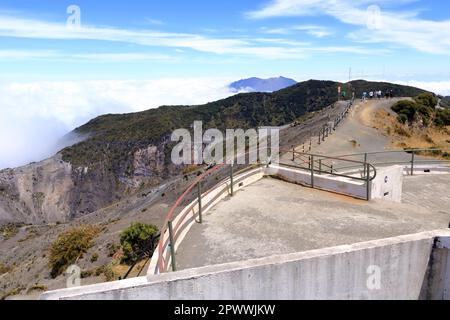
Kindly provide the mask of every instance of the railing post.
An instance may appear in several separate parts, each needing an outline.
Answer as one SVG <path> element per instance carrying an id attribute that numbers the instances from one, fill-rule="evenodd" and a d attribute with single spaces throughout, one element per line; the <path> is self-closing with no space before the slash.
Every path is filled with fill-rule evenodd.
<path id="1" fill-rule="evenodd" d="M 319 130 L 319 138 L 318 143 L 320 146 L 321 142 L 321 133 Z"/>
<path id="2" fill-rule="evenodd" d="M 364 173 L 363 177 L 364 176 L 366 175 L 366 171 L 367 167 L 366 168 L 367 160 L 367 156 L 368 156 L 366 152 L 364 155 Z"/>
<path id="3" fill-rule="evenodd" d="M 170 248 L 171 258 L 172 271 L 176 271 L 175 251 L 175 247 L 174 238 L 173 232 L 172 221 L 169 220 L 168 223 L 169 237 L 170 245 L 169 243 Z"/>
<path id="4" fill-rule="evenodd" d="M 311 187 L 314 188 L 314 156 L 311 156 Z"/>
<path id="5" fill-rule="evenodd" d="M 231 163 L 230 168 L 230 193 L 232 197 L 234 194 L 234 189 L 233 172 L 233 166 Z"/>
<path id="6" fill-rule="evenodd" d="M 198 200 L 199 218 L 199 222 L 201 225 L 202 221 L 202 198 L 201 194 L 202 194 L 201 186 L 201 182 L 200 181 L 197 183 L 198 195 Z"/>
<path id="7" fill-rule="evenodd" d="M 415 175 L 414 174 L 414 169 L 415 153 L 413 149 L 412 153 L 411 166 L 411 176 Z"/>
<path id="8" fill-rule="evenodd" d="M 319 162 L 319 175 L 323 174 L 322 173 L 322 159 L 320 159 Z"/>
<path id="9" fill-rule="evenodd" d="M 370 201 L 370 170 L 370 166 L 367 162 L 365 165 L 366 169 L 366 197 L 367 201 Z"/>

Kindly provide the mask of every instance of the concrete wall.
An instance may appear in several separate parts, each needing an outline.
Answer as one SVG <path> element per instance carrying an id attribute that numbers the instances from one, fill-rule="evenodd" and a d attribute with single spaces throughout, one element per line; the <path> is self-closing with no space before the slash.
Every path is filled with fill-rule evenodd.
<path id="1" fill-rule="evenodd" d="M 381 168 L 377 168 L 377 174 L 376 178 L 372 181 L 371 186 L 371 199 L 381 199 L 388 200 L 400 203 L 402 199 L 403 181 L 403 166 L 391 166 L 393 167 Z"/>
<path id="2" fill-rule="evenodd" d="M 251 260 L 132 279 L 123 281 L 55 291 L 43 294 L 42 299 L 147 299 L 151 300 L 168 299 L 286 299 L 418 299 L 438 290 L 432 286 L 439 282 L 429 281 L 430 259 L 436 239 L 450 237 L 450 230 L 442 230 L 433 232 L 429 232 L 330 248 Z M 440 263 L 439 268 L 445 279 L 449 279 L 448 268 Z M 448 288 L 448 283 L 443 286 Z"/>
<path id="3" fill-rule="evenodd" d="M 366 199 L 367 195 L 366 187 L 364 181 L 353 180 L 348 178 L 338 177 L 326 174 L 320 175 L 316 173 L 314 175 L 314 184 L 316 188 L 352 196 L 357 198 Z M 279 177 L 286 181 L 299 184 L 310 185 L 311 183 L 311 172 L 280 166 L 272 165 L 266 169 L 266 175 L 270 175 Z"/>

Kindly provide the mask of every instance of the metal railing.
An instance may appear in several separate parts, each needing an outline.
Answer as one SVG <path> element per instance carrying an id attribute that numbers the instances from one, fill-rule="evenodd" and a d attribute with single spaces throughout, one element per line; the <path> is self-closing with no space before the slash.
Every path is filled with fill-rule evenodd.
<path id="1" fill-rule="evenodd" d="M 235 172 L 233 166 L 222 164 L 214 167 L 197 178 L 178 199 L 171 208 L 167 216 L 161 232 L 161 236 L 157 248 L 158 255 L 157 268 L 157 272 L 160 273 L 177 270 L 175 251 L 178 238 L 186 226 L 194 221 L 198 223 L 203 223 L 203 208 L 215 201 L 215 198 L 209 200 L 208 203 L 203 203 L 203 199 L 219 186 L 228 181 L 227 185 L 230 191 L 232 197 L 234 193 L 234 186 L 240 183 L 240 180 L 235 178 L 249 171 L 262 166 L 263 164 L 252 165 Z M 328 175 L 347 178 L 353 180 L 366 182 L 367 188 L 367 200 L 369 200 L 370 194 L 370 183 L 376 176 L 376 168 L 369 163 L 365 163 L 358 161 L 312 154 L 305 154 L 293 151 L 294 160 L 299 160 L 303 164 L 291 163 L 279 163 L 280 165 L 307 171 L 311 173 L 311 187 L 315 189 L 314 178 L 318 175 Z M 365 168 L 367 175 L 362 178 L 357 176 L 342 174 L 335 171 L 327 162 L 335 159 L 345 161 Z M 212 178 L 214 173 L 218 173 L 220 169 L 224 169 L 225 167 L 229 167 L 228 176 L 217 183 L 212 188 L 205 192 L 202 191 L 202 185 L 207 179 Z M 193 190 L 197 191 L 197 199 L 193 201 L 181 211 L 179 215 L 175 216 L 175 211 Z M 191 218 L 187 219 L 188 215 L 194 213 Z"/>
<path id="2" fill-rule="evenodd" d="M 161 237 L 157 246 L 158 258 L 157 266 L 159 274 L 171 270 L 176 272 L 176 264 L 175 251 L 177 240 L 184 228 L 194 220 L 198 223 L 203 223 L 203 208 L 207 207 L 210 203 L 215 201 L 215 197 L 207 203 L 203 203 L 203 199 L 210 194 L 212 190 L 219 186 L 230 179 L 229 188 L 231 197 L 234 195 L 234 186 L 241 182 L 234 179 L 238 176 L 248 171 L 262 166 L 262 164 L 251 165 L 235 172 L 232 165 L 221 164 L 215 166 L 198 177 L 186 190 L 178 199 L 171 208 L 167 216 L 161 232 Z M 212 177 L 213 174 L 218 173 L 220 169 L 224 169 L 226 167 L 230 168 L 226 177 L 222 179 L 211 188 L 205 192 L 202 191 L 202 184 L 206 183 L 207 179 Z M 194 189 L 197 191 L 196 200 L 192 201 L 190 205 L 182 210 L 179 215 L 175 216 L 175 211 Z M 187 216 L 192 213 L 195 207 L 197 207 L 197 212 L 190 219 L 186 220 Z M 168 231 L 168 236 L 166 237 L 166 231 Z M 173 222 L 177 219 L 176 223 Z"/>
<path id="3" fill-rule="evenodd" d="M 349 159 L 342 157 L 333 157 L 315 154 L 304 153 L 293 150 L 292 151 L 286 150 L 282 150 L 283 153 L 291 153 L 292 155 L 291 163 L 281 162 L 280 160 L 280 165 L 303 170 L 311 172 L 310 186 L 315 189 L 314 178 L 317 174 L 320 176 L 326 174 L 332 176 L 350 179 L 350 180 L 361 181 L 366 184 L 366 200 L 370 200 L 370 182 L 376 178 L 377 174 L 376 168 L 373 164 L 366 161 L 361 161 Z M 335 162 L 344 162 L 350 164 L 352 168 L 358 168 L 362 173 L 360 177 L 353 174 L 342 173 L 335 169 Z"/>
<path id="4" fill-rule="evenodd" d="M 413 148 L 411 149 L 391 150 L 374 152 L 360 153 L 341 155 L 337 157 L 342 158 L 346 158 L 359 159 L 365 162 L 369 162 L 375 166 L 381 167 L 391 165 L 404 165 L 408 169 L 408 173 L 412 176 L 419 165 L 426 164 L 450 164 L 450 149 L 442 148 L 444 149 L 434 148 Z M 343 171 L 355 169 L 355 166 L 336 166 L 335 170 Z M 445 159 L 436 159 L 435 156 L 441 156 Z"/>
<path id="5" fill-rule="evenodd" d="M 347 105 L 344 110 L 344 111 L 339 114 L 335 119 L 331 119 L 328 123 L 323 125 L 321 129 L 317 132 L 313 133 L 313 132 L 310 133 L 309 144 L 305 142 L 302 146 L 302 151 L 303 153 L 311 151 L 314 140 L 317 139 L 318 145 L 321 145 L 337 128 L 346 117 L 347 117 L 354 102 L 354 99 L 348 101 Z"/>

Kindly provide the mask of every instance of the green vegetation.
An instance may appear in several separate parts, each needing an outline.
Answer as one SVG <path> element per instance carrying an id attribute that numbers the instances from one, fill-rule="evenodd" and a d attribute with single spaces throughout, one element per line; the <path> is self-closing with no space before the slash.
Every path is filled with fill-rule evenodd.
<path id="1" fill-rule="evenodd" d="M 36 284 L 32 286 L 27 290 L 27 294 L 28 294 L 34 291 L 46 291 L 47 289 L 48 288 L 44 285 L 40 284 Z"/>
<path id="2" fill-rule="evenodd" d="M 159 232 L 157 226 L 140 223 L 133 223 L 130 227 L 126 229 L 121 233 L 120 240 L 123 252 L 122 262 L 126 263 L 130 263 L 134 262 L 143 251 L 147 248 L 149 244 L 149 240 Z"/>
<path id="3" fill-rule="evenodd" d="M 91 257 L 90 262 L 93 263 L 97 261 L 99 256 L 98 253 L 94 253 Z"/>
<path id="4" fill-rule="evenodd" d="M 104 265 L 97 268 L 94 273 L 97 276 L 104 275 L 106 281 L 114 281 L 118 279 L 118 277 L 114 271 L 112 265 L 110 264 L 106 265 Z"/>
<path id="5" fill-rule="evenodd" d="M 5 240 L 7 240 L 17 235 L 18 232 L 20 228 L 24 226 L 23 224 L 6 224 L 8 225 L 0 226 L 0 236 Z"/>
<path id="6" fill-rule="evenodd" d="M 450 96 L 445 97 L 441 96 L 439 98 L 441 99 L 440 104 L 441 107 L 443 108 L 450 109 Z"/>
<path id="7" fill-rule="evenodd" d="M 0 275 L 4 274 L 10 271 L 12 269 L 10 268 L 1 262 L 0 263 Z"/>
<path id="8" fill-rule="evenodd" d="M 421 121 L 424 126 L 429 126 L 433 124 L 438 127 L 450 126 L 450 110 L 440 110 L 435 108 L 439 100 L 431 93 L 424 93 L 415 97 L 414 101 L 406 100 L 401 100 L 392 107 L 392 110 L 398 114 L 397 120 L 404 124 L 412 125 L 415 122 Z"/>
<path id="9" fill-rule="evenodd" d="M 22 287 L 18 287 L 10 290 L 9 291 L 0 293 L 0 300 L 4 300 L 9 297 L 17 295 L 18 295 L 25 289 Z"/>
<path id="10" fill-rule="evenodd" d="M 55 242 L 51 245 L 49 260 L 49 266 L 51 270 L 51 276 L 54 278 L 63 273 L 67 268 L 69 266 L 73 264 L 86 253 L 93 244 L 93 240 L 100 232 L 101 228 L 94 226 L 90 226 L 86 225 L 71 229 L 59 235 Z"/>

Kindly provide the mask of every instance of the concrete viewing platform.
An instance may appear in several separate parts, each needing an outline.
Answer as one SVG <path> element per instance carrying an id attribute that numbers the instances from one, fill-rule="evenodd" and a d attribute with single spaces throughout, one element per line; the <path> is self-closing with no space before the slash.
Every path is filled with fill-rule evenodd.
<path id="1" fill-rule="evenodd" d="M 445 228 L 449 227 L 450 217 L 450 195 L 447 190 L 450 183 L 450 174 L 438 175 L 405 177 L 402 203 L 380 200 L 366 201 L 332 193 L 309 188 L 271 178 L 265 178 L 245 187 L 233 196 L 222 201 L 204 215 L 203 224 L 194 224 L 177 250 L 176 257 L 178 270 L 224 263 L 348 244 Z"/>

